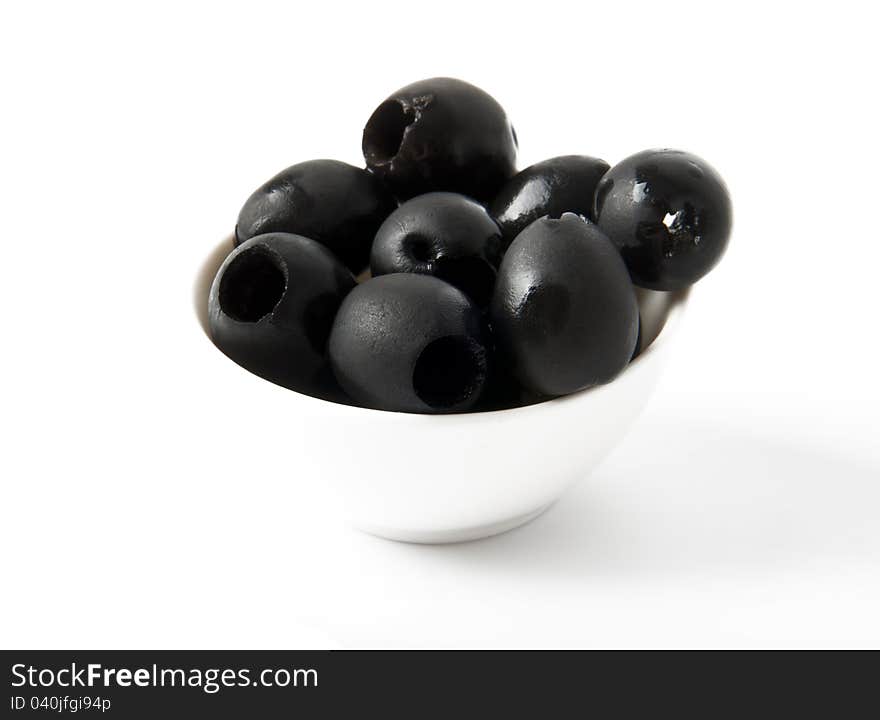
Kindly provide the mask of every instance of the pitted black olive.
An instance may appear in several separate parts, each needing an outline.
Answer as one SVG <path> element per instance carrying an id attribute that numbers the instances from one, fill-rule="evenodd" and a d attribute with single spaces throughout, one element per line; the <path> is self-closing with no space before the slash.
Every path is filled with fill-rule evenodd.
<path id="1" fill-rule="evenodd" d="M 697 281 L 714 267 L 726 250 L 732 225 L 732 210 L 727 188 L 715 170 L 697 156 L 680 151 L 664 149 L 640 152 L 615 165 L 601 180 L 596 192 L 594 215 L 599 226 L 619 249 L 635 284 L 653 290 L 679 290 Z"/>
<path id="2" fill-rule="evenodd" d="M 244 242 L 225 259 L 215 278 L 209 296 L 209 319 L 211 334 L 216 345 L 233 360 L 255 374 L 285 387 L 311 395 L 335 398 L 339 390 L 334 388 L 327 358 L 327 341 L 337 309 L 345 296 L 356 285 L 353 276 L 323 245 L 301 236 L 283 233 L 259 235 Z"/>
<path id="3" fill-rule="evenodd" d="M 416 82 L 395 92 L 374 111 L 364 129 L 362 147 L 368 168 L 385 181 L 399 198 L 404 199 L 435 190 L 459 192 L 482 201 L 488 201 L 515 171 L 516 141 L 514 131 L 501 106 L 486 92 L 465 82 L 449 78 L 435 78 Z"/>
<path id="4" fill-rule="evenodd" d="M 329 351 L 333 371 L 342 387 L 352 399 L 368 407 L 387 410 L 420 413 L 460 412 L 471 408 L 479 399 L 487 378 L 488 366 L 487 349 L 479 309 L 457 288 L 432 276 L 406 273 L 375 277 L 355 288 L 341 305 L 330 336 Z"/>
<path id="5" fill-rule="evenodd" d="M 358 273 L 366 267 L 373 238 L 378 228 L 397 203 L 381 182 L 368 171 L 338 161 L 325 159 L 302 162 L 286 169 L 271 179 L 253 193 L 240 211 L 236 228 L 236 244 L 258 235 L 273 232 L 295 233 L 310 238 L 326 246 L 353 272 Z"/>
<path id="6" fill-rule="evenodd" d="M 419 196 L 404 203 L 388 217 L 379 229 L 373 244 L 370 263 L 373 276 L 402 272 L 412 272 L 433 275 L 456 286 L 482 307 L 488 304 L 495 279 L 496 267 L 500 259 L 501 234 L 496 224 L 482 205 L 462 195 L 445 192 L 435 192 Z"/>
<path id="7" fill-rule="evenodd" d="M 473 411 L 480 412 L 490 412 L 528 406 L 548 400 L 548 396 L 536 393 L 522 386 L 506 367 L 497 363 L 493 363 L 487 384 L 478 406 Z"/>
<path id="8" fill-rule="evenodd" d="M 611 380 L 627 365 L 634 352 L 639 322 L 635 292 L 619 254 L 611 243 L 595 225 L 575 214 L 565 213 L 560 219 L 542 218 L 529 225 L 513 242 L 500 266 L 490 310 L 499 364 L 507 364 L 513 374 L 526 389 L 547 396 L 562 395 Z"/>
<path id="9" fill-rule="evenodd" d="M 533 221 L 543 216 L 558 217 L 565 212 L 572 212 L 592 220 L 594 195 L 598 182 L 610 167 L 605 161 L 587 156 L 568 155 L 549 159 L 533 165 L 520 172 L 505 183 L 488 208 L 499 225 L 507 245 Z"/>

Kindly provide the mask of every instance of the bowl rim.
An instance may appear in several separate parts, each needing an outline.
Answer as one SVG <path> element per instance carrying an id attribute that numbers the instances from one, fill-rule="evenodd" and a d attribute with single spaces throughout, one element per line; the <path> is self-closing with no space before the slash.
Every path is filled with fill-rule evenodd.
<path id="1" fill-rule="evenodd" d="M 234 247 L 234 234 L 229 234 L 202 260 L 197 270 L 192 290 L 193 315 L 202 333 L 215 350 L 238 369 L 248 374 L 263 384 L 276 386 L 280 391 L 292 394 L 315 409 L 332 409 L 339 412 L 348 412 L 365 417 L 421 418 L 420 422 L 450 422 L 476 418 L 483 419 L 518 416 L 538 412 L 572 403 L 602 392 L 620 382 L 626 375 L 639 370 L 669 342 L 667 328 L 678 324 L 691 292 L 691 287 L 669 293 L 668 307 L 656 336 L 642 352 L 629 362 L 625 369 L 610 382 L 593 386 L 565 395 L 518 407 L 474 412 L 440 413 L 413 413 L 364 407 L 325 400 L 278 385 L 250 372 L 227 357 L 215 344 L 210 333 L 207 310 L 209 292 L 219 266 Z"/>

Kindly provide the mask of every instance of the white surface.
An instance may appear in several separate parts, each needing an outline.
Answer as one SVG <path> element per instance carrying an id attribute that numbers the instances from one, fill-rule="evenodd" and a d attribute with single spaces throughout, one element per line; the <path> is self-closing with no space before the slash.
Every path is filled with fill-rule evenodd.
<path id="1" fill-rule="evenodd" d="M 447 3 L 441 13 L 406 4 L 341 7 L 248 4 L 237 11 L 177 4 L 135 11 L 118 4 L 8 6 L 0 12 L 4 100 L 0 185 L 4 213 L 0 292 L 3 314 L 0 534 L 0 645 L 124 647 L 471 646 L 880 646 L 880 453 L 878 449 L 877 231 L 876 46 L 863 4 L 840 2 L 829 12 L 807 7 L 720 10 L 705 4 L 607 3 L 591 7 L 549 2 L 490 11 L 472 3 Z M 245 412 L 231 417 L 211 368 L 215 351 L 195 327 L 190 310 L 190 279 L 204 253 L 232 227 L 238 208 L 252 188 L 289 163 L 323 155 L 359 163 L 359 131 L 370 111 L 387 93 L 413 79 L 439 74 L 458 75 L 490 90 L 511 113 L 521 142 L 521 167 L 555 153 L 590 152 L 613 162 L 644 147 L 674 145 L 703 155 L 728 179 L 737 216 L 728 257 L 695 291 L 658 392 L 626 441 L 593 475 L 528 527 L 486 541 L 444 548 L 393 544 L 345 528 L 307 472 L 298 483 L 272 472 L 256 447 L 249 463 L 227 450 L 251 420 Z"/>

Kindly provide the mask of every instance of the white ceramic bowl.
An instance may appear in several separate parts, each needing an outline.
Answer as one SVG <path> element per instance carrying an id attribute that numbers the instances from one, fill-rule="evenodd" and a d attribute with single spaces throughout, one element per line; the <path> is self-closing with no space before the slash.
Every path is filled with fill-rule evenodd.
<path id="1" fill-rule="evenodd" d="M 336 490 L 351 521 L 358 528 L 389 539 L 423 543 L 445 543 L 477 539 L 510 530 L 540 515 L 573 483 L 587 476 L 622 438 L 645 405 L 659 377 L 670 335 L 680 315 L 688 293 L 639 292 L 644 350 L 614 382 L 536 405 L 492 412 L 448 415 L 419 415 L 364 409 L 320 400 L 256 379 L 249 416 L 283 423 L 285 417 L 296 418 L 298 431 L 290 434 L 291 452 L 297 455 L 297 468 L 319 468 L 316 473 Z M 207 298 L 211 280 L 232 246 L 231 237 L 220 244 L 203 264 L 195 286 L 196 313 L 207 335 Z M 218 351 L 231 373 L 246 373 Z M 250 448 L 226 444 L 225 452 L 253 452 Z M 313 482 L 316 478 L 291 474 L 291 482 Z"/>

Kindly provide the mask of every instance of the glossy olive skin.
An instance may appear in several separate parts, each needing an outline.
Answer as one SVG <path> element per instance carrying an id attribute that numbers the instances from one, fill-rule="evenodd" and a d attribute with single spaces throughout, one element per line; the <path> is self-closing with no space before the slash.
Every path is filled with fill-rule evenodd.
<path id="1" fill-rule="evenodd" d="M 365 170 L 334 160 L 323 159 L 303 162 L 285 169 L 255 191 L 241 208 L 235 233 L 237 244 L 257 235 L 273 232 L 284 232 L 302 235 L 325 245 L 353 272 L 358 273 L 366 267 L 373 238 L 378 227 L 397 205 L 390 193 L 378 179 Z"/>
<path id="2" fill-rule="evenodd" d="M 529 224 L 543 216 L 558 217 L 565 212 L 572 212 L 592 220 L 595 191 L 599 181 L 611 167 L 604 160 L 580 155 L 568 155 L 553 158 L 537 163 L 521 171 L 505 183 L 489 206 L 489 211 L 499 225 L 507 245 Z"/>
<path id="3" fill-rule="evenodd" d="M 490 311 L 496 344 L 498 365 L 506 365 L 524 388 L 544 396 L 559 396 L 612 380 L 629 362 L 635 348 L 639 321 L 636 297 L 625 266 L 614 246 L 595 225 L 575 214 L 566 213 L 559 219 L 543 218 L 536 221 L 519 234 L 505 255 L 499 270 Z"/>
<path id="4" fill-rule="evenodd" d="M 341 386 L 353 400 L 367 407 L 386 410 L 419 413 L 461 412 L 473 407 L 481 395 L 488 373 L 488 357 L 480 311 L 460 290 L 430 275 L 403 273 L 380 276 L 362 283 L 348 295 L 339 310 L 330 336 L 329 351 L 333 371 Z"/>
<path id="5" fill-rule="evenodd" d="M 434 78 L 413 83 L 392 94 L 373 112 L 364 129 L 362 147 L 367 167 L 388 184 L 400 200 L 436 190 L 459 192 L 484 202 L 491 199 L 504 182 L 515 173 L 517 144 L 514 131 L 502 107 L 486 92 L 465 82 L 450 78 Z"/>
<path id="6" fill-rule="evenodd" d="M 717 264 L 727 247 L 732 225 L 732 209 L 729 195 L 723 180 L 713 168 L 697 156 L 677 150 L 664 149 L 639 152 L 616 165 L 601 179 L 596 192 L 594 214 L 597 223 L 619 249 L 635 284 L 653 290 L 680 290 L 696 282 Z"/>
<path id="7" fill-rule="evenodd" d="M 372 276 L 403 272 L 411 272 L 437 276 L 459 288 L 481 307 L 487 305 L 494 286 L 496 267 L 500 259 L 501 234 L 497 225 L 482 205 L 460 194 L 444 192 L 435 192 L 418 196 L 404 203 L 387 218 L 377 232 L 372 248 L 370 263 Z"/>
<path id="8" fill-rule="evenodd" d="M 209 298 L 209 322 L 212 339 L 227 356 L 253 373 L 282 386 L 307 394 L 337 400 L 338 390 L 330 372 L 326 349 L 328 336 L 338 307 L 355 284 L 352 274 L 323 246 L 305 237 L 283 233 L 270 233 L 249 239 L 233 250 L 220 267 L 212 285 Z"/>

